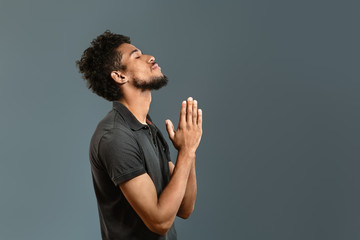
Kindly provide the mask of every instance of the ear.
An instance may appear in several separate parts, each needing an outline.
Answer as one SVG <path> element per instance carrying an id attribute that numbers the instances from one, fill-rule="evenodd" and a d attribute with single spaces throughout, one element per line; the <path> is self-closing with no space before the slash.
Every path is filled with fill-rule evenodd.
<path id="1" fill-rule="evenodd" d="M 112 79 L 116 82 L 120 84 L 124 84 L 124 83 L 128 82 L 128 79 L 124 73 L 119 71 L 112 71 L 111 74 Z"/>

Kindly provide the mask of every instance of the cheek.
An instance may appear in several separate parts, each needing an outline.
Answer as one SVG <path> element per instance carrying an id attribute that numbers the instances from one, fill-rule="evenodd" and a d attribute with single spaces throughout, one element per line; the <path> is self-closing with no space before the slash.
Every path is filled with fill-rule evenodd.
<path id="1" fill-rule="evenodd" d="M 134 79 L 145 80 L 149 77 L 149 75 L 146 71 L 139 69 L 138 71 L 134 71 L 132 75 L 132 76 Z"/>
<path id="2" fill-rule="evenodd" d="M 142 66 L 144 67 L 139 67 L 136 69 L 134 69 L 134 76 L 136 76 L 138 78 L 144 78 L 149 76 L 150 74 L 151 76 L 151 71 L 149 67 L 147 66 Z"/>
<path id="3" fill-rule="evenodd" d="M 134 78 L 144 74 L 144 70 L 141 66 L 137 65 L 133 64 L 135 65 L 128 65 L 126 71 L 129 76 L 134 77 Z"/>
<path id="4" fill-rule="evenodd" d="M 150 77 L 156 75 L 157 75 L 156 72 L 153 71 L 152 72 L 149 64 L 138 62 L 134 62 L 133 64 L 129 64 L 127 70 L 131 77 L 135 79 L 146 80 Z"/>

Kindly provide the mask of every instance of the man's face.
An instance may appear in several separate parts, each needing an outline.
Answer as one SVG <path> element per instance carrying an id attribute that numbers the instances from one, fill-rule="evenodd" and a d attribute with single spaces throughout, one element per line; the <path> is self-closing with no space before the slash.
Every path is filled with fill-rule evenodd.
<path id="1" fill-rule="evenodd" d="M 122 57 L 121 62 L 127 69 L 123 72 L 129 80 L 129 82 L 139 89 L 146 90 L 158 89 L 167 84 L 167 78 L 162 74 L 161 69 L 155 61 L 154 56 L 142 54 L 142 52 L 134 46 L 127 43 L 121 44 L 121 45 L 116 49 L 122 53 Z"/>

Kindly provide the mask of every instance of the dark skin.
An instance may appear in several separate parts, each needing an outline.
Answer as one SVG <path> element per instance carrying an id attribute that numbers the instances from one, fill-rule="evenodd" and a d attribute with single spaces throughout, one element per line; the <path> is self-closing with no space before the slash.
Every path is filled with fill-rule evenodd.
<path id="1" fill-rule="evenodd" d="M 171 120 L 166 120 L 166 128 L 170 139 L 175 147 L 178 151 L 176 165 L 170 162 L 169 166 L 171 177 L 170 181 L 158 198 L 153 181 L 147 173 L 141 175 L 121 184 L 119 187 L 130 204 L 146 225 L 150 230 L 161 235 L 166 234 L 172 225 L 176 216 L 184 218 L 188 218 L 194 209 L 197 191 L 195 164 L 195 153 L 201 139 L 202 133 L 202 112 L 198 107 L 198 103 L 190 97 L 181 103 L 180 118 L 176 132 Z M 151 101 L 151 90 L 142 91 L 134 86 L 135 79 L 139 79 L 142 81 L 151 81 L 152 77 L 157 77 L 162 76 L 161 68 L 156 64 L 153 56 L 142 54 L 140 50 L 130 44 L 125 43 L 119 46 L 117 50 L 122 53 L 122 64 L 126 65 L 126 70 L 122 71 L 114 71 L 110 74 L 114 80 L 120 84 L 124 97 L 120 100 L 134 115 L 141 123 L 145 124 L 147 115 Z"/>

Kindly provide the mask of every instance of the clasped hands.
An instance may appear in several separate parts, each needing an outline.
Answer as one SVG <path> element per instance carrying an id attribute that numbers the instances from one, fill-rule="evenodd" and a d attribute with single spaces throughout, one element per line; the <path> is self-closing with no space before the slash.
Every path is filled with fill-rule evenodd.
<path id="1" fill-rule="evenodd" d="M 178 127 L 176 131 L 175 131 L 173 123 L 169 120 L 165 120 L 166 127 L 169 137 L 173 144 L 175 148 L 179 151 L 194 153 L 199 145 L 201 139 L 202 133 L 202 110 L 198 108 L 198 102 L 190 97 L 186 100 L 188 101 L 183 101 L 181 105 L 180 117 Z"/>

